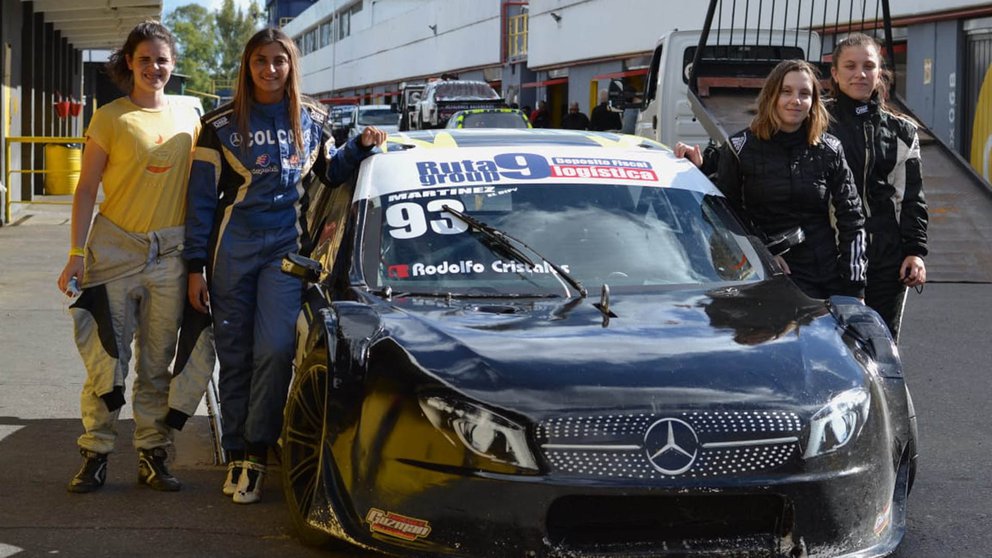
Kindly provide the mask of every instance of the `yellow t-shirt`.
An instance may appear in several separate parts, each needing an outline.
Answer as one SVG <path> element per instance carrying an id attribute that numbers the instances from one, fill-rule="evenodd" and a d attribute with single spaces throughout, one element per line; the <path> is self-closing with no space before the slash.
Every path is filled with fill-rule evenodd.
<path id="1" fill-rule="evenodd" d="M 104 200 L 100 206 L 100 213 L 118 226 L 130 232 L 143 233 L 184 224 L 188 178 L 193 150 L 200 128 L 200 119 L 191 107 L 169 105 L 161 109 L 146 109 L 135 105 L 126 95 L 100 108 L 94 113 L 87 131 L 87 138 L 92 140 L 109 155 L 102 177 Z"/>

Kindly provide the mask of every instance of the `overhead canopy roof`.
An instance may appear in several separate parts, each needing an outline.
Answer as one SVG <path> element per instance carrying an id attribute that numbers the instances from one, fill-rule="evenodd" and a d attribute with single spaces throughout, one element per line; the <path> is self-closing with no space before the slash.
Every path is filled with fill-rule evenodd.
<path id="1" fill-rule="evenodd" d="M 160 19 L 162 15 L 162 0 L 33 0 L 34 12 L 43 14 L 45 23 L 51 23 L 75 49 L 101 49 L 112 50 L 120 47 L 133 27 L 146 19 Z"/>

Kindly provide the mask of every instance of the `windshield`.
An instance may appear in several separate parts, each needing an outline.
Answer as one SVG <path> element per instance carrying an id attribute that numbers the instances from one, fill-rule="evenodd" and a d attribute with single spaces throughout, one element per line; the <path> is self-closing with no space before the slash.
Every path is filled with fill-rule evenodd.
<path id="1" fill-rule="evenodd" d="M 435 97 L 440 100 L 467 98 L 486 99 L 498 99 L 499 96 L 492 87 L 485 83 L 477 82 L 451 82 L 436 85 Z"/>
<path id="2" fill-rule="evenodd" d="M 447 206 L 522 241 L 593 291 L 605 283 L 615 288 L 667 285 L 698 285 L 763 279 L 763 272 L 756 253 L 722 198 L 688 190 L 644 186 L 516 184 L 465 188 L 442 187 L 390 194 L 369 200 L 363 247 L 365 280 L 374 290 L 389 287 L 395 292 L 481 296 L 567 296 L 563 284 L 548 261 L 533 256 L 530 263 L 495 247 L 471 226 L 443 209 Z"/>
<path id="3" fill-rule="evenodd" d="M 373 126 L 398 126 L 399 114 L 388 108 L 378 109 L 359 109 L 358 114 L 358 124 L 364 126 L 372 125 Z"/>
<path id="4" fill-rule="evenodd" d="M 460 123 L 460 128 L 528 128 L 528 121 L 518 112 L 500 112 L 493 112 L 466 113 Z"/>

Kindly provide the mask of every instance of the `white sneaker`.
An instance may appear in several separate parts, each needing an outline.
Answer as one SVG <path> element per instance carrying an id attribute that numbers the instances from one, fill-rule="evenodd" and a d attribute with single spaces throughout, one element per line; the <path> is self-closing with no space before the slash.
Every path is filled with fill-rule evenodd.
<path id="1" fill-rule="evenodd" d="M 241 504 L 248 504 L 258 502 L 261 497 L 261 491 L 266 471 L 265 465 L 245 460 L 242 464 L 241 473 L 233 497 L 233 502 Z"/>
<path id="2" fill-rule="evenodd" d="M 235 493 L 237 485 L 241 475 L 244 461 L 240 460 L 236 460 L 228 463 L 227 474 L 222 489 L 224 495 L 231 496 Z"/>

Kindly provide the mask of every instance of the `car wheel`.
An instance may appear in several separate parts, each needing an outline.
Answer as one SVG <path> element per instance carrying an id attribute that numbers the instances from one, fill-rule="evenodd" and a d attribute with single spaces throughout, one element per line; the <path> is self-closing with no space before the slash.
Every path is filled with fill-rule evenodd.
<path id="1" fill-rule="evenodd" d="M 329 548 L 346 547 L 347 543 L 311 525 L 310 518 L 326 516 L 326 480 L 324 476 L 325 405 L 329 380 L 325 352 L 318 350 L 309 354 L 294 379 L 286 404 L 282 437 L 282 461 L 281 468 L 283 489 L 292 522 L 299 537 L 305 544 Z"/>

